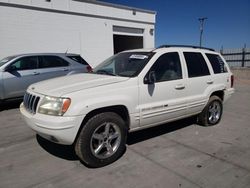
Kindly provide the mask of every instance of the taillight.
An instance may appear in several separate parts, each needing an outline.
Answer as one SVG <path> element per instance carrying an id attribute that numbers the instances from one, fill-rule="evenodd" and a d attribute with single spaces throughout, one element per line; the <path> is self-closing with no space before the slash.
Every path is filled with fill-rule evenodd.
<path id="1" fill-rule="evenodd" d="M 93 72 L 93 70 L 91 66 L 89 65 L 85 68 L 88 70 L 86 71 L 90 73 Z"/>
<path id="2" fill-rule="evenodd" d="M 234 75 L 231 75 L 231 88 L 233 88 L 234 84 Z"/>

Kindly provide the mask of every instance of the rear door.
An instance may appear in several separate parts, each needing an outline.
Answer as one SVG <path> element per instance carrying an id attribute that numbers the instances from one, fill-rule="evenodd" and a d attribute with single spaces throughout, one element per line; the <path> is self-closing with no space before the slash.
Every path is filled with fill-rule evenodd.
<path id="1" fill-rule="evenodd" d="M 158 58 L 150 69 L 148 74 L 153 71 L 156 77 L 156 82 L 153 84 L 149 84 L 139 83 L 139 99 L 141 119 L 141 125 L 149 126 L 157 124 L 166 122 L 171 120 L 180 118 L 186 115 L 186 87 L 185 80 L 183 76 L 183 69 L 182 64 L 180 60 L 178 52 L 170 52 L 162 55 Z"/>
<path id="2" fill-rule="evenodd" d="M 214 82 L 211 75 L 207 64 L 202 53 L 198 52 L 192 52 L 184 51 L 183 53 L 187 68 L 188 73 L 187 86 L 187 91 L 186 95 L 187 95 L 188 114 L 195 114 L 199 113 L 203 109 L 207 102 L 208 98 L 208 93 Z"/>
<path id="3" fill-rule="evenodd" d="M 4 88 L 5 98 L 10 98 L 19 97 L 23 96 L 25 91 L 29 85 L 35 82 L 40 80 L 39 77 L 39 71 L 37 70 L 38 66 L 38 57 L 36 56 L 31 56 L 29 57 L 23 57 L 18 59 L 9 65 L 9 66 L 13 67 L 11 71 L 4 71 L 3 74 L 3 84 Z"/>
<path id="4" fill-rule="evenodd" d="M 44 80 L 56 77 L 67 75 L 71 70 L 71 68 L 70 63 L 63 59 L 57 56 L 50 55 L 46 55 L 44 56 L 39 56 L 39 69 L 41 80 Z"/>

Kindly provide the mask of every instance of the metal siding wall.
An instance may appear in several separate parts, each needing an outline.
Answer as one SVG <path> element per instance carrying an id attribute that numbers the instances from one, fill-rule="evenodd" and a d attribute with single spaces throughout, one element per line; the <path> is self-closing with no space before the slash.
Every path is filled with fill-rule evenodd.
<path id="1" fill-rule="evenodd" d="M 109 56 L 113 55 L 113 31 L 112 29 L 113 25 L 126 27 L 145 28 L 144 37 L 144 48 L 150 48 L 154 47 L 154 36 L 149 35 L 149 30 L 153 28 L 154 30 L 154 25 L 150 24 L 138 23 L 126 21 L 113 20 L 109 19 L 89 17 L 77 15 L 57 13 L 53 12 L 33 10 L 21 8 L 10 7 L 4 6 L 0 6 L 0 43 L 2 47 L 0 51 L 0 58 L 14 54 L 38 52 L 64 52 L 79 53 L 93 66 L 95 66 Z M 37 1 L 31 0 L 34 4 Z M 64 3 L 69 1 L 65 0 Z"/>

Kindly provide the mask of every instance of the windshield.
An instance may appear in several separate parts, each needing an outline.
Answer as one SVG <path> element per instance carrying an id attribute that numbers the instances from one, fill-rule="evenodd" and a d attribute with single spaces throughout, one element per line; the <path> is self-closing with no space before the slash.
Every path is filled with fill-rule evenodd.
<path id="1" fill-rule="evenodd" d="M 0 61 L 0 67 L 7 63 L 8 62 L 16 57 L 17 56 L 10 56 L 5 58 L 1 60 Z"/>
<path id="2" fill-rule="evenodd" d="M 115 55 L 106 60 L 95 68 L 92 72 L 99 74 L 104 74 L 116 76 L 132 77 L 137 76 L 152 57 L 155 54 L 152 52 L 124 52 Z"/>

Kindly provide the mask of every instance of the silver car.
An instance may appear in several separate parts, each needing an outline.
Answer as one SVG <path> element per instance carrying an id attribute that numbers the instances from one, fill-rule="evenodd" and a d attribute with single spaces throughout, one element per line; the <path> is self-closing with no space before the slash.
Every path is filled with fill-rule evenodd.
<path id="1" fill-rule="evenodd" d="M 56 77 L 73 74 L 87 72 L 91 72 L 92 70 L 88 63 L 79 55 L 75 54 L 55 53 L 40 53 L 38 54 L 26 54 L 11 56 L 5 58 L 0 61 L 0 102 L 4 100 L 9 99 L 23 97 L 25 91 L 30 84 L 40 81 Z"/>

